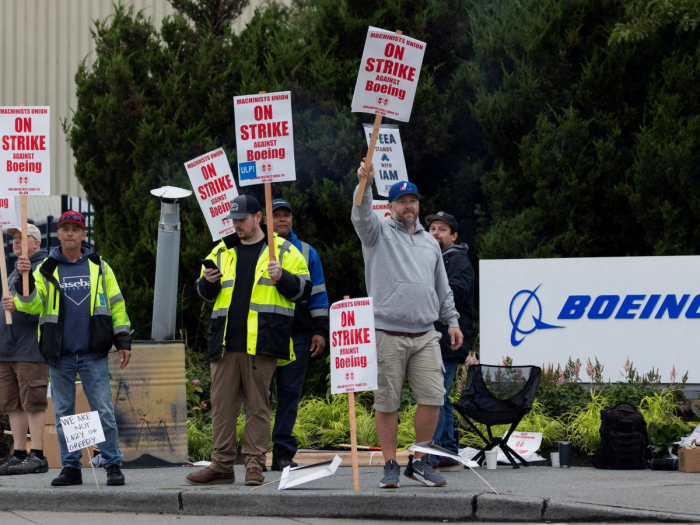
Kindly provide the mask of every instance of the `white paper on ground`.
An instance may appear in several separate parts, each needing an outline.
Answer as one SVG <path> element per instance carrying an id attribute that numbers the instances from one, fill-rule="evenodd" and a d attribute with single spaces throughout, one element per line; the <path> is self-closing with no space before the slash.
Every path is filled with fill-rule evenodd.
<path id="1" fill-rule="evenodd" d="M 429 442 L 423 442 L 417 443 L 408 448 L 411 451 L 419 452 L 451 458 L 469 467 L 478 467 L 479 465 L 475 461 L 471 461 L 471 458 L 467 458 L 450 452 L 445 449 L 433 444 L 430 440 Z"/>
<path id="2" fill-rule="evenodd" d="M 279 484 L 278 490 L 283 490 L 334 474 L 342 461 L 341 457 L 336 455 L 332 461 L 327 461 L 311 465 L 291 468 L 289 466 L 284 469 Z"/>

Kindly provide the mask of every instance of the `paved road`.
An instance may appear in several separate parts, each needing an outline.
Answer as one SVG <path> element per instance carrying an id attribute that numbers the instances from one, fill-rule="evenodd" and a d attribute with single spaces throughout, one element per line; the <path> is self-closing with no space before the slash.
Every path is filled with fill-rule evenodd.
<path id="1" fill-rule="evenodd" d="M 53 470 L 49 474 L 0 478 L 0 510 L 28 511 L 38 509 L 62 512 L 160 513 L 173 515 L 242 516 L 261 516 L 295 518 L 342 518 L 356 521 L 363 519 L 489 521 L 640 521 L 700 522 L 700 474 L 656 471 L 605 471 L 588 468 L 557 469 L 535 466 L 514 470 L 507 466 L 501 466 L 495 471 L 478 471 L 500 494 L 495 494 L 472 472 L 466 470 L 446 474 L 448 486 L 440 488 L 428 488 L 402 477 L 402 488 L 395 490 L 380 490 L 377 485 L 382 472 L 380 467 L 361 467 L 361 492 L 353 493 L 351 468 L 341 467 L 336 474 L 286 491 L 277 491 L 277 482 L 256 488 L 242 485 L 243 467 L 236 467 L 236 484 L 210 487 L 192 487 L 183 480 L 190 468 L 126 470 L 127 485 L 123 487 L 106 487 L 104 472 L 98 472 L 99 489 L 95 487 L 91 471 L 84 471 L 84 486 L 52 489 L 49 482 L 58 472 Z M 280 473 L 267 472 L 267 481 L 278 481 Z M 99 519 L 100 525 L 107 525 L 107 521 Z"/>

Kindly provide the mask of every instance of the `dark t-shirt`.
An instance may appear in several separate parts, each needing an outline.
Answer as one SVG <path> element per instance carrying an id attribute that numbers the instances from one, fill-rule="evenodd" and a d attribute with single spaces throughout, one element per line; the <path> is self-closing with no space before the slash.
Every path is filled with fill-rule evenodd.
<path id="1" fill-rule="evenodd" d="M 233 352 L 247 352 L 247 321 L 255 274 L 255 268 L 260 254 L 266 243 L 264 238 L 260 241 L 252 245 L 239 244 L 236 249 L 237 256 L 236 269 L 236 275 L 231 304 L 228 313 L 228 324 L 226 334 L 226 350 Z"/>

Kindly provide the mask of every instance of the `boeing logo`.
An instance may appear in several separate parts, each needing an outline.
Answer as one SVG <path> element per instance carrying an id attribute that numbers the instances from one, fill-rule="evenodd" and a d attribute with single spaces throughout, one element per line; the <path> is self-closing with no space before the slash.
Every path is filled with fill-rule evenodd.
<path id="1" fill-rule="evenodd" d="M 632 320 L 641 321 L 652 319 L 700 319 L 700 294 L 655 294 L 601 294 L 597 296 L 585 295 L 568 295 L 557 317 L 558 321 L 577 321 L 587 319 L 592 321 L 605 320 L 628 322 Z M 536 293 L 541 284 L 533 290 L 523 289 L 514 295 L 510 303 L 511 341 L 512 346 L 517 346 L 522 343 L 526 336 L 540 329 L 565 328 L 564 326 L 553 325 L 542 321 L 543 309 L 542 304 Z"/>
<path id="2" fill-rule="evenodd" d="M 513 297 L 510 304 L 510 320 L 512 325 L 511 338 L 511 342 L 512 346 L 517 346 L 524 340 L 526 336 L 534 332 L 538 329 L 542 329 L 565 328 L 549 324 L 542 321 L 542 305 L 536 293 L 541 284 L 533 290 L 522 290 L 516 293 Z M 532 327 L 525 329 L 521 328 L 521 323 L 529 322 L 528 316 L 532 318 Z M 519 307 L 518 314 L 514 316 L 514 311 Z M 519 339 L 517 338 L 519 333 L 523 336 Z"/>

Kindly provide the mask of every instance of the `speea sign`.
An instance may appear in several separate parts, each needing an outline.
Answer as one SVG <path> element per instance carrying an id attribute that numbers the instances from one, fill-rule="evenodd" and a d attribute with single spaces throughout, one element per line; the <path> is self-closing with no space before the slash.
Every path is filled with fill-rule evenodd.
<path id="1" fill-rule="evenodd" d="M 680 375 L 689 371 L 689 382 L 700 383 L 700 353 L 696 349 L 700 337 L 700 276 L 697 271 L 700 256 L 672 257 L 585 258 L 574 259 L 484 260 L 480 261 L 480 329 L 482 363 L 499 363 L 504 355 L 513 357 L 515 364 L 564 364 L 570 357 L 584 362 L 582 381 L 587 379 L 584 373 L 586 360 L 596 357 L 604 366 L 604 375 L 611 381 L 622 380 L 621 369 L 628 355 L 640 373 L 658 368 L 664 382 L 668 382 L 673 365 Z"/>

